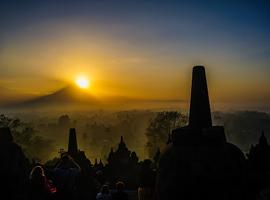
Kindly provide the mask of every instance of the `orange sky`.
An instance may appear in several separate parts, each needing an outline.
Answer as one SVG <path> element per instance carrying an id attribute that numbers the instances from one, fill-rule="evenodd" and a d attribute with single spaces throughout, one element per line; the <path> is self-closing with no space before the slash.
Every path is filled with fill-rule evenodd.
<path id="1" fill-rule="evenodd" d="M 2 93 L 0 103 L 4 103 L 11 100 L 31 98 L 51 93 L 69 84 L 73 83 L 79 75 L 88 76 L 91 82 L 91 92 L 99 96 L 119 96 L 140 99 L 169 100 L 176 99 L 185 101 L 189 100 L 192 67 L 197 64 L 206 66 L 210 94 L 212 101 L 216 103 L 255 104 L 259 106 L 269 106 L 270 98 L 270 78 L 268 48 L 264 26 L 256 21 L 253 15 L 249 16 L 257 23 L 247 25 L 253 26 L 252 32 L 244 23 L 234 24 L 226 14 L 213 18 L 209 8 L 200 8 L 197 14 L 192 13 L 178 12 L 174 15 L 169 15 L 164 11 L 163 15 L 154 10 L 150 12 L 142 11 L 140 16 L 137 12 L 129 12 L 127 18 L 118 17 L 115 12 L 95 13 L 90 17 L 88 12 L 84 15 L 75 9 L 74 15 L 68 15 L 64 9 L 63 14 L 55 13 L 45 6 L 40 12 L 44 14 L 39 17 L 39 12 L 35 12 L 36 18 L 25 15 L 21 16 L 15 15 L 3 25 L 5 31 L 0 38 L 0 86 Z M 166 7 L 169 13 L 173 12 L 174 7 Z M 202 20 L 196 24 L 193 19 Z M 241 31 L 248 35 L 241 37 Z M 223 27 L 219 26 L 222 21 Z M 65 9 L 72 9 L 72 6 Z"/>

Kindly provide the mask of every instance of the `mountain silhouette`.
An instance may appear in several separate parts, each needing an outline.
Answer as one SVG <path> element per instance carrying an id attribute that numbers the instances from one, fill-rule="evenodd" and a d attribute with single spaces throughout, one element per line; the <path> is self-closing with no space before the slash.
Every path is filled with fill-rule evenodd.
<path id="1" fill-rule="evenodd" d="M 85 106 L 95 108 L 93 107 L 97 107 L 100 103 L 100 101 L 85 89 L 81 89 L 77 87 L 73 86 L 67 86 L 65 87 L 60 89 L 50 94 L 39 97 L 32 99 L 16 103 L 10 104 L 5 106 L 5 108 L 13 109 L 34 108 L 43 108 L 66 107 Z"/>
<path id="2" fill-rule="evenodd" d="M 149 99 L 145 99 L 131 98 L 123 96 L 103 96 L 98 98 L 85 89 L 78 88 L 77 86 L 69 85 L 47 95 L 32 98 L 32 99 L 18 101 L 14 103 L 11 100 L 9 104 L 2 105 L 0 110 L 15 111 L 33 111 L 52 110 L 65 111 L 72 110 L 70 111 L 85 110 L 114 109 L 125 109 L 148 108 L 154 108 L 162 106 L 165 104 L 179 102 L 184 102 L 181 100 L 167 100 Z"/>

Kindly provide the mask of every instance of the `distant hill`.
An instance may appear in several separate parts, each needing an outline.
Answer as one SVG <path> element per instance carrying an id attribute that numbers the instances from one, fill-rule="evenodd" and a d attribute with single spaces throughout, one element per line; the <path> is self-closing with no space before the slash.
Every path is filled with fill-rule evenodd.
<path id="1" fill-rule="evenodd" d="M 10 103 L 7 105 L 1 106 L 0 110 L 5 111 L 41 111 L 45 110 L 52 111 L 58 110 L 59 111 L 69 111 L 67 110 L 76 111 L 89 110 L 112 109 L 112 110 L 119 109 L 162 109 L 160 108 L 170 109 L 174 108 L 184 102 L 180 100 L 158 100 L 138 99 L 130 98 L 122 96 L 103 96 L 102 98 L 94 96 L 87 90 L 79 88 L 75 86 L 67 86 L 56 91 L 50 94 L 34 98 L 27 100 L 20 101 L 15 103 Z"/>
<path id="2" fill-rule="evenodd" d="M 44 108 L 71 107 L 69 108 L 81 106 L 79 107 L 81 107 L 85 106 L 93 108 L 98 108 L 100 104 L 100 101 L 90 93 L 87 90 L 72 86 L 67 86 L 50 94 L 32 99 L 20 102 L 10 104 L 5 106 L 6 109 L 22 109 L 37 108 L 41 109 Z"/>

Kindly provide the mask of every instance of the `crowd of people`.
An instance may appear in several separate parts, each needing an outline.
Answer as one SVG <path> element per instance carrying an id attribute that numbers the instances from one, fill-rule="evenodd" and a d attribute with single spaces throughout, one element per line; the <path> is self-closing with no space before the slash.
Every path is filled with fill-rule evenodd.
<path id="1" fill-rule="evenodd" d="M 130 171 L 130 176 L 136 177 L 137 182 L 130 182 L 133 180 L 126 176 L 120 176 L 121 174 L 114 172 L 124 169 L 120 164 L 108 165 L 104 166 L 100 164 L 94 165 L 86 158 L 83 152 L 79 151 L 73 155 L 69 152 L 62 153 L 60 157 L 56 158 L 56 162 L 52 164 L 42 164 L 35 162 L 30 162 L 23 153 L 22 149 L 14 140 L 9 128 L 0 128 L 0 161 L 0 176 L 3 181 L 0 184 L 0 193 L 4 196 L 6 200 L 58 200 L 66 199 L 75 200 L 118 200 L 137 199 L 142 200 L 147 199 L 151 200 L 148 194 L 154 194 L 155 173 L 151 168 L 154 164 L 149 160 L 142 161 L 140 164 L 136 163 L 137 171 L 132 172 L 127 166 L 126 171 Z M 124 151 L 120 149 L 116 155 L 117 159 Z"/>
<path id="2" fill-rule="evenodd" d="M 77 199 L 77 180 L 81 171 L 80 166 L 76 163 L 72 157 L 68 155 L 64 155 L 56 166 L 53 170 L 50 176 L 53 177 L 50 179 L 46 174 L 44 168 L 40 165 L 34 166 L 30 173 L 29 180 L 30 184 L 29 197 L 30 200 L 47 200 Z M 129 200 L 128 194 L 124 191 L 125 185 L 123 181 L 118 181 L 115 186 L 116 190 L 115 192 L 111 192 L 110 188 L 108 183 L 104 184 L 100 187 L 100 191 L 96 195 L 96 200 Z"/>

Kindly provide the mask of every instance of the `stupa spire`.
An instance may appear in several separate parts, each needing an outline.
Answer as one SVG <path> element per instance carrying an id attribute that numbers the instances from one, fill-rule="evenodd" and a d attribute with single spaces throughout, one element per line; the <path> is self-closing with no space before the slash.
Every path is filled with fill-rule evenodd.
<path id="1" fill-rule="evenodd" d="M 189 122 L 189 126 L 197 129 L 198 128 L 208 128 L 212 126 L 211 112 L 210 107 L 208 92 L 207 83 L 204 66 L 195 66 L 194 68 L 193 66 L 192 81 L 191 98 L 190 105 Z"/>
<path id="2" fill-rule="evenodd" d="M 69 133 L 69 138 L 68 149 L 68 153 L 72 156 L 76 155 L 78 151 L 77 142 L 76 133 L 76 129 L 74 128 L 70 128 Z"/>

